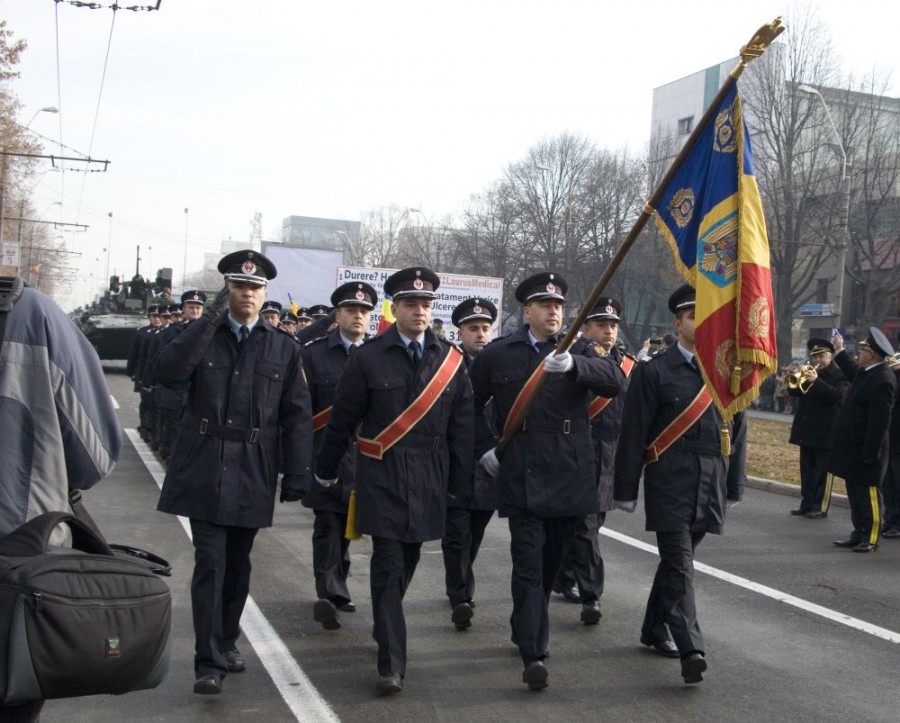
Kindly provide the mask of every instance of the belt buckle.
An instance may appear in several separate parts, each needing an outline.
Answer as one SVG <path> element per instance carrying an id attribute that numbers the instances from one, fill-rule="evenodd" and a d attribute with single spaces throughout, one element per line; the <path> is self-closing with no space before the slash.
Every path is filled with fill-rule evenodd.
<path id="1" fill-rule="evenodd" d="M 259 437 L 259 428 L 253 428 L 250 434 L 248 439 L 249 443 L 256 443 Z"/>
<path id="2" fill-rule="evenodd" d="M 571 422 L 569 419 L 565 419 L 563 425 L 563 433 L 567 435 L 570 434 L 571 428 Z"/>
<path id="3" fill-rule="evenodd" d="M 205 435 L 207 431 L 208 425 L 208 419 L 203 418 L 205 419 L 201 419 L 200 425 L 199 428 L 199 432 L 201 435 Z"/>

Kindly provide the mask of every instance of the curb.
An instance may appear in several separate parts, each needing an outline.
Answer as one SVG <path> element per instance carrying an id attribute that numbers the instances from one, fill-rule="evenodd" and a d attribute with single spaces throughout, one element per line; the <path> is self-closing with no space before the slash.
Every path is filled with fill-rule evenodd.
<path id="1" fill-rule="evenodd" d="M 799 486 L 778 481 L 770 480 L 756 477 L 748 476 L 745 483 L 747 487 L 799 498 L 801 496 Z M 849 508 L 849 503 L 846 495 L 833 493 L 831 497 L 831 504 L 847 508 Z"/>

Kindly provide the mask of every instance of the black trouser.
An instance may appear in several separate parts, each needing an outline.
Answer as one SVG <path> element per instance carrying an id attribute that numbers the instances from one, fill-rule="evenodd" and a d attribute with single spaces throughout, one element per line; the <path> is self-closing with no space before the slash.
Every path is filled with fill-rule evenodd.
<path id="1" fill-rule="evenodd" d="M 347 521 L 347 513 L 316 509 L 314 513 L 315 517 L 312 541 L 313 545 L 313 560 L 317 598 L 329 600 L 338 607 L 352 601 L 346 584 L 350 566 L 349 546 L 350 542 L 344 535 Z"/>
<path id="2" fill-rule="evenodd" d="M 800 455 L 801 499 L 800 510 L 805 513 L 827 511 L 828 505 L 823 503 L 826 487 L 828 458 L 831 450 L 800 446 Z"/>
<path id="3" fill-rule="evenodd" d="M 540 518 L 527 514 L 510 516 L 512 570 L 511 585 L 513 601 L 513 610 L 510 620 L 513 642 L 518 646 L 524 665 L 545 657 L 549 647 L 549 618 L 548 609 L 550 593 L 572 541 L 580 517 Z"/>
<path id="4" fill-rule="evenodd" d="M 157 411 L 157 433 L 160 447 L 160 451 L 164 451 L 169 453 L 173 450 L 177 435 L 178 421 L 182 410 L 165 407 L 159 407 Z"/>
<path id="5" fill-rule="evenodd" d="M 155 434 L 155 414 L 154 391 L 141 388 L 140 393 L 139 413 L 140 427 L 149 435 Z"/>
<path id="6" fill-rule="evenodd" d="M 573 542 L 556 582 L 555 588 L 569 588 L 577 586 L 582 604 L 599 600 L 603 593 L 605 581 L 605 570 L 599 542 L 599 530 L 605 521 L 606 512 L 590 514 L 579 521 L 576 527 Z"/>
<path id="7" fill-rule="evenodd" d="M 227 672 L 227 663 L 223 654 L 233 649 L 240 632 L 239 623 L 248 594 L 251 569 L 250 554 L 258 529 L 222 525 L 191 519 L 191 525 L 195 555 L 195 565 L 191 587 L 192 606 L 195 637 L 195 672 L 197 677 Z"/>
<path id="8" fill-rule="evenodd" d="M 370 578 L 374 626 L 373 636 L 378 645 L 377 663 L 379 677 L 393 674 L 406 675 L 406 626 L 402 603 L 408 586 L 412 579 L 420 557 L 421 543 L 409 543 L 373 536 Z"/>
<path id="9" fill-rule="evenodd" d="M 642 638 L 661 640 L 666 639 L 664 624 L 668 624 L 673 639 L 682 657 L 694 652 L 704 653 L 704 640 L 697 621 L 693 582 L 693 552 L 706 533 L 686 530 L 656 533 L 660 561 L 649 596 L 642 631 Z"/>
<path id="10" fill-rule="evenodd" d="M 851 510 L 851 520 L 854 528 L 850 538 L 858 543 L 877 544 L 881 533 L 881 506 L 880 493 L 878 487 L 874 485 L 868 486 L 846 482 L 848 500 Z"/>
<path id="11" fill-rule="evenodd" d="M 475 583 L 473 565 L 481 545 L 486 527 L 493 515 L 493 510 L 472 510 L 447 507 L 445 533 L 441 541 L 445 572 L 446 593 L 452 607 L 474 599 Z"/>
<path id="12" fill-rule="evenodd" d="M 889 460 L 889 465 L 882 482 L 882 488 L 884 504 L 883 526 L 885 530 L 893 528 L 900 529 L 900 450 L 891 454 Z"/>
<path id="13" fill-rule="evenodd" d="M 5 723 L 33 723 L 39 720 L 44 701 L 32 701 L 20 704 L 0 705 L 0 722 Z"/>

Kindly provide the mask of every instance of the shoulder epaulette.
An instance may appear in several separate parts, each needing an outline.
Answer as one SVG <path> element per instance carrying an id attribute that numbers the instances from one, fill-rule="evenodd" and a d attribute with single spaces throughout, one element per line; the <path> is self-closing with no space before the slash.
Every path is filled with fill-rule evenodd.
<path id="1" fill-rule="evenodd" d="M 317 337 L 313 338 L 313 339 L 303 343 L 304 348 L 325 340 L 328 338 L 328 334 Z"/>

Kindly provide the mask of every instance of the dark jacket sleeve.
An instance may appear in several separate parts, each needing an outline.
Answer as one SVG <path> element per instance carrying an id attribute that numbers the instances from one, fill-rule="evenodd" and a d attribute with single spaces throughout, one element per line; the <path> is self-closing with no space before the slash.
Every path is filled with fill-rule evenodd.
<path id="1" fill-rule="evenodd" d="M 652 365 L 638 364 L 634 370 L 625 403 L 616 455 L 614 481 L 614 500 L 629 501 L 637 499 L 641 475 L 644 467 L 644 452 L 649 440 L 651 427 L 657 415 L 657 396 L 655 392 L 656 374 Z"/>
<path id="2" fill-rule="evenodd" d="M 598 395 L 609 398 L 615 397 L 621 391 L 625 378 L 624 373 L 615 359 L 611 356 L 601 357 L 596 353 L 590 345 L 583 345 L 577 352 L 574 346 L 572 356 L 576 367 L 568 373 L 573 375 L 577 384 L 587 388 Z"/>
<path id="3" fill-rule="evenodd" d="M 282 469 L 285 476 L 298 476 L 302 477 L 301 488 L 306 491 L 311 483 L 313 451 L 312 408 L 310 395 L 304 374 L 300 357 L 299 348 L 294 348 L 287 372 L 286 383 L 283 387 L 279 407 L 279 424 L 281 431 Z M 291 340 L 290 344 L 295 347 L 295 343 Z"/>
<path id="4" fill-rule="evenodd" d="M 896 391 L 896 384 L 893 373 L 886 367 L 878 376 L 871 392 L 870 401 L 867 411 L 865 436 L 862 451 L 862 461 L 867 464 L 874 464 L 879 460 L 883 439 L 889 429 Z"/>
<path id="5" fill-rule="evenodd" d="M 337 479 L 339 472 L 340 464 L 354 436 L 356 427 L 366 414 L 369 406 L 369 396 L 365 373 L 360 363 L 360 353 L 351 354 L 337 387 L 331 416 L 324 432 L 322 443 L 318 453 L 316 464 L 316 475 L 322 479 Z"/>
<path id="6" fill-rule="evenodd" d="M 807 396 L 812 399 L 815 399 L 821 403 L 827 405 L 838 406 L 842 403 L 850 384 L 843 372 L 839 378 L 830 382 L 820 375 L 808 391 Z"/>
<path id="7" fill-rule="evenodd" d="M 487 412 L 486 406 L 491 400 L 491 391 L 489 375 L 489 355 L 486 349 L 476 358 L 469 371 L 474 401 L 474 460 L 480 459 L 483 454 L 497 445 L 498 437 L 495 431 L 491 427 L 486 416 Z"/>
<path id="8" fill-rule="evenodd" d="M 727 500 L 732 501 L 738 501 L 742 499 L 746 478 L 747 446 L 747 421 L 745 412 L 739 412 L 734 416 L 731 431 L 731 452 L 726 480 Z"/>
<path id="9" fill-rule="evenodd" d="M 846 378 L 852 382 L 855 378 L 857 373 L 861 367 L 855 362 L 847 351 L 844 349 L 834 355 L 834 359 Z"/>
<path id="10" fill-rule="evenodd" d="M 218 318 L 214 320 L 204 316 L 188 325 L 186 329 L 173 341 L 162 349 L 157 360 L 157 381 L 172 389 L 179 390 L 188 386 L 197 367 L 201 362 L 219 327 L 224 323 L 228 312 L 224 310 Z"/>
<path id="11" fill-rule="evenodd" d="M 461 503 L 468 503 L 474 495 L 473 477 L 474 463 L 474 408 L 472 387 L 463 363 L 456 373 L 457 388 L 448 422 L 448 447 L 450 455 L 450 472 L 448 490 L 451 499 Z"/>

